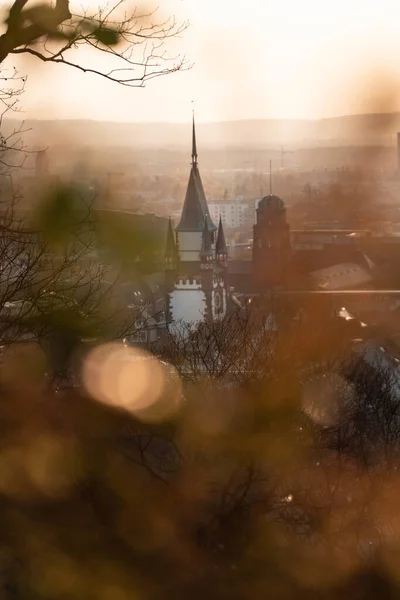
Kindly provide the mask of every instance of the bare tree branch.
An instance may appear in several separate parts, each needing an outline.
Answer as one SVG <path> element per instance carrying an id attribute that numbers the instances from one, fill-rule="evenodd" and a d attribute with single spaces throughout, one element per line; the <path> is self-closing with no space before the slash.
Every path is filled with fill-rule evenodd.
<path id="1" fill-rule="evenodd" d="M 0 64 L 11 54 L 29 54 L 42 61 L 63 64 L 86 73 L 97 74 L 111 81 L 130 87 L 142 87 L 147 80 L 177 71 L 187 66 L 184 57 L 171 57 L 161 50 L 164 44 L 168 39 L 179 36 L 187 28 L 187 23 L 177 23 L 173 17 L 158 23 L 153 22 L 154 13 L 140 15 L 136 9 L 130 14 L 121 15 L 119 11 L 126 0 L 120 0 L 106 8 L 100 8 L 94 13 L 71 14 L 69 8 L 69 0 L 57 0 L 55 6 L 43 5 L 29 7 L 27 2 L 16 1 L 11 7 L 5 33 L 0 38 Z M 105 55 L 110 68 L 103 69 L 81 62 L 76 50 L 83 44 Z"/>

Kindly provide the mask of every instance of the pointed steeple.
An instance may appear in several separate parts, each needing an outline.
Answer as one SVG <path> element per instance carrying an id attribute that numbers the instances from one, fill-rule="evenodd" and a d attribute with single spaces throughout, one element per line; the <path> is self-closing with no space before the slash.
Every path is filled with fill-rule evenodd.
<path id="1" fill-rule="evenodd" d="M 210 228 L 208 215 L 206 213 L 204 220 L 204 226 L 202 240 L 202 246 L 200 254 L 202 258 L 208 259 L 213 257 L 212 240 L 212 232 Z"/>
<path id="2" fill-rule="evenodd" d="M 188 232 L 199 232 L 203 231 L 205 217 L 209 212 L 205 195 L 197 163 L 197 151 L 194 116 L 193 115 L 192 134 L 192 161 L 191 168 L 184 204 L 180 221 L 176 229 L 177 232 L 185 231 Z M 211 231 L 215 231 L 216 227 L 209 218 L 208 225 Z"/>
<path id="3" fill-rule="evenodd" d="M 195 125 L 194 112 L 193 110 L 192 127 L 192 164 L 193 166 L 197 165 L 197 151 L 196 138 Z"/>
<path id="4" fill-rule="evenodd" d="M 216 253 L 217 257 L 222 254 L 227 254 L 227 248 L 225 240 L 224 232 L 223 227 L 221 215 L 220 214 L 219 223 L 217 236 L 216 247 Z"/>
<path id="5" fill-rule="evenodd" d="M 173 230 L 171 217 L 170 216 L 168 224 L 166 241 L 165 258 L 166 265 L 172 266 L 172 265 L 176 264 L 178 255 Z"/>

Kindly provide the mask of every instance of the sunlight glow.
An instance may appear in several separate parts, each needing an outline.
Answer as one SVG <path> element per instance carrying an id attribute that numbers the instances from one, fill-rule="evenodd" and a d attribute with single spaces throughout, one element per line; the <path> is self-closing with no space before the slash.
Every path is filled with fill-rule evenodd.
<path id="1" fill-rule="evenodd" d="M 89 354 L 84 362 L 82 373 L 83 385 L 90 396 L 96 400 L 107 405 L 133 413 L 139 418 L 146 421 L 157 421 L 166 418 L 178 409 L 181 394 L 179 378 L 163 363 L 154 356 L 140 349 L 116 343 L 108 343 L 93 349 Z"/>
<path id="2" fill-rule="evenodd" d="M 178 21 L 190 20 L 190 27 L 179 39 L 170 41 L 166 48 L 170 55 L 184 54 L 193 68 L 184 72 L 154 80 L 143 90 L 125 89 L 90 75 L 28 61 L 23 65 L 31 75 L 24 105 L 28 116 L 140 121 L 186 121 L 190 119 L 191 100 L 195 99 L 198 122 L 251 118 L 316 118 L 366 112 L 388 112 L 400 109 L 400 5 L 392 0 L 383 0 L 379 3 L 367 3 L 355 0 L 350 3 L 343 0 L 330 4 L 309 0 L 299 3 L 294 0 L 284 0 L 280 3 L 260 0 L 233 3 L 226 0 L 169 0 L 161 6 L 160 16 L 175 15 Z M 47 99 L 43 95 L 43 84 L 55 77 L 58 83 Z M 140 10 L 151 10 L 157 5 L 153 2 L 139 3 Z M 83 7 L 94 9 L 100 0 L 84 0 Z M 132 7 L 136 3 L 128 1 L 126 5 Z"/>

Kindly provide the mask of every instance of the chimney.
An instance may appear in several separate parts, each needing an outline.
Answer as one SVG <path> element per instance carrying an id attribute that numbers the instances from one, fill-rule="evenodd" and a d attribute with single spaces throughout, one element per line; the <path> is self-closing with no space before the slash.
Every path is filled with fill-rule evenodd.
<path id="1" fill-rule="evenodd" d="M 399 174 L 400 172 L 400 132 L 398 132 L 397 135 L 397 170 Z"/>

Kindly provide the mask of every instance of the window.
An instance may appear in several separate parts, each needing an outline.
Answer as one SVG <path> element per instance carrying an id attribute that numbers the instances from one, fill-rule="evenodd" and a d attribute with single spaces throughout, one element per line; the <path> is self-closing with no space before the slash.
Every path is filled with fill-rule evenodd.
<path id="1" fill-rule="evenodd" d="M 148 332 L 145 330 L 139 330 L 139 331 L 132 335 L 131 337 L 131 341 L 134 343 L 143 343 L 147 342 L 148 338 Z"/>

